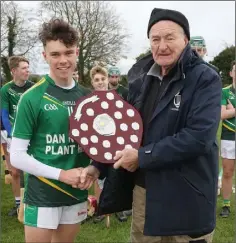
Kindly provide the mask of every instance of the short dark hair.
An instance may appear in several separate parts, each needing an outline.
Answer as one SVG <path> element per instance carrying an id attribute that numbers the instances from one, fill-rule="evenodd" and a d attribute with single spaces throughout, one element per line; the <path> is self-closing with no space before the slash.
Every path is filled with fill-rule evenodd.
<path id="1" fill-rule="evenodd" d="M 60 40 L 66 47 L 70 47 L 76 45 L 78 41 L 78 34 L 76 30 L 68 23 L 66 22 L 62 19 L 51 19 L 48 23 L 43 23 L 42 28 L 39 34 L 39 38 L 43 44 L 44 48 L 45 47 L 47 42 L 53 40 L 53 41 Z"/>
<path id="2" fill-rule="evenodd" d="M 230 71 L 234 70 L 233 69 L 234 64 L 235 66 L 236 61 L 235 60 L 231 62 L 231 66 Z"/>

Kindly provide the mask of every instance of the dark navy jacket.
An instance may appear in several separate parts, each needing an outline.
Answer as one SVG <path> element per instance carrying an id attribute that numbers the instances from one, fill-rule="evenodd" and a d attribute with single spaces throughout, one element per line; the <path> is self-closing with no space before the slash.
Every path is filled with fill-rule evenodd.
<path id="1" fill-rule="evenodd" d="M 218 173 L 218 147 L 216 143 L 216 135 L 220 119 L 221 105 L 221 79 L 215 70 L 210 67 L 192 51 L 188 44 L 179 60 L 177 73 L 164 92 L 160 101 L 156 107 L 148 128 L 146 139 L 139 151 L 139 167 L 145 169 L 146 205 L 146 214 L 144 230 L 144 235 L 154 236 L 189 235 L 209 234 L 215 227 L 216 221 L 216 212 Z M 151 78 L 146 74 L 154 62 L 151 56 L 141 60 L 132 67 L 128 74 L 129 86 L 128 102 L 139 110 L 141 109 L 146 95 L 148 95 L 148 86 Z M 103 194 L 109 194 L 105 187 Z"/>

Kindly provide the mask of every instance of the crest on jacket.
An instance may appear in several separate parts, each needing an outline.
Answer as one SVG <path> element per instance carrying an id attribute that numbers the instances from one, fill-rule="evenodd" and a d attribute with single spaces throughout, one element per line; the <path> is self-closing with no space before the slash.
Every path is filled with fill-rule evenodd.
<path id="1" fill-rule="evenodd" d="M 181 95 L 179 91 L 175 96 L 173 102 L 174 106 L 173 106 L 172 110 L 178 111 L 181 103 Z"/>
<path id="2" fill-rule="evenodd" d="M 121 98 L 115 90 L 108 91 L 96 91 L 78 100 L 73 112 L 70 117 L 70 129 L 69 133 L 71 138 L 75 140 L 90 158 L 96 161 L 104 163 L 114 163 L 113 159 L 117 152 L 127 148 L 133 148 L 138 149 L 140 146 L 142 138 L 143 128 L 142 120 L 140 115 L 136 109 Z"/>

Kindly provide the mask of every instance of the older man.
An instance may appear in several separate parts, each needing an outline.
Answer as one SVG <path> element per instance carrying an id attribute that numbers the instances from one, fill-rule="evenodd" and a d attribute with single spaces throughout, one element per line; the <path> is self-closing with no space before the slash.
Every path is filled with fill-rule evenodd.
<path id="1" fill-rule="evenodd" d="M 124 99 L 127 100 L 128 90 L 128 89 L 119 83 L 120 81 L 121 73 L 118 67 L 114 66 L 112 66 L 108 69 L 109 79 L 109 89 L 115 89 L 118 94 Z"/>
<path id="2" fill-rule="evenodd" d="M 3 125 L 6 131 L 5 133 L 7 136 L 7 150 L 9 150 L 11 142 L 11 138 L 12 128 L 15 121 L 16 109 L 21 96 L 25 92 L 35 84 L 28 80 L 29 76 L 29 61 L 25 57 L 21 56 L 11 56 L 8 60 L 8 65 L 13 76 L 13 80 L 7 83 L 2 87 L 0 91 L 1 95 L 1 117 Z M 7 165 L 11 172 L 12 178 L 12 191 L 15 198 L 15 206 L 9 211 L 8 216 L 16 216 L 20 206 L 23 192 L 24 178 L 23 173 L 12 165 L 9 156 L 7 156 L 6 161 Z M 9 151 L 5 151 L 7 155 Z"/>
<path id="3" fill-rule="evenodd" d="M 221 80 L 218 74 L 203 61 L 189 46 L 190 33 L 188 20 L 182 13 L 171 10 L 154 8 L 148 24 L 147 34 L 150 41 L 152 55 L 138 61 L 131 69 L 128 76 L 129 84 L 128 101 L 139 110 L 143 119 L 144 131 L 142 145 L 139 150 L 131 149 L 126 149 L 117 154 L 115 158 L 115 168 L 122 167 L 130 172 L 135 171 L 135 185 L 133 191 L 133 216 L 131 234 L 131 242 L 156 242 L 211 242 L 216 220 L 217 179 L 218 175 L 218 148 L 216 142 L 216 133 L 220 119 L 221 105 Z M 123 204 L 119 201 L 119 210 L 123 210 L 125 204 L 127 208 L 127 199 L 119 192 L 116 198 L 113 190 L 114 206 L 118 198 L 123 198 Z M 108 203 L 107 207 L 112 207 L 111 202 L 108 198 L 109 191 L 107 190 L 106 198 Z M 93 165 L 103 172 L 101 164 L 94 162 Z M 123 195 L 128 195 L 127 189 L 132 187 L 125 186 Z M 90 167 L 86 172 L 91 174 L 95 167 Z"/>

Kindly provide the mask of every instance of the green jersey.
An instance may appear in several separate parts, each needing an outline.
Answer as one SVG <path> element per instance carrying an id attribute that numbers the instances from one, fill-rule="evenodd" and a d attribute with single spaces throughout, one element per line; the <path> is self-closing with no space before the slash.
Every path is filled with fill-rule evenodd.
<path id="1" fill-rule="evenodd" d="M 117 88 L 116 87 L 116 92 L 125 100 L 127 100 L 128 93 L 128 89 L 123 86 L 119 84 Z"/>
<path id="2" fill-rule="evenodd" d="M 222 130 L 221 139 L 224 140 L 235 140 L 235 124 L 236 120 L 235 117 L 231 117 L 233 118 L 226 119 L 222 121 Z M 222 89 L 222 100 L 221 104 L 226 106 L 228 104 L 228 100 L 230 100 L 230 101 L 234 107 L 236 107 L 235 90 L 232 85 L 231 85 Z"/>
<path id="3" fill-rule="evenodd" d="M 69 138 L 69 116 L 72 112 L 77 100 L 81 97 L 86 95 L 90 92 L 77 83 L 74 88 L 68 90 L 58 87 L 47 74 L 45 77 L 25 93 L 20 100 L 17 108 L 16 121 L 13 130 L 13 137 L 30 140 L 30 144 L 27 153 L 39 161 L 50 166 L 66 170 L 81 167 L 85 167 L 89 165 L 90 161 L 89 157 L 85 154 L 75 141 Z M 56 207 L 73 205 L 87 200 L 88 193 L 87 190 L 80 190 L 75 188 L 60 181 L 39 177 L 29 174 L 26 179 L 25 192 L 25 197 L 24 202 L 27 204 L 42 207 Z"/>
<path id="4" fill-rule="evenodd" d="M 34 85 L 34 83 L 30 81 L 26 81 L 24 85 L 25 86 L 20 87 L 16 85 L 13 81 L 11 81 L 7 83 L 1 88 L 1 109 L 4 109 L 8 111 L 9 113 L 9 118 L 11 125 L 13 125 L 15 117 L 16 109 L 17 105 L 22 94 L 27 90 Z"/>

